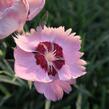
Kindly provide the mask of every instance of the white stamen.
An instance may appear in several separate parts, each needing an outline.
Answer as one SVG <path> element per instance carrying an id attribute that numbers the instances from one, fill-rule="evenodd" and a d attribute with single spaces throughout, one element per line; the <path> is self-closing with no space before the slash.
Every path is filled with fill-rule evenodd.
<path id="1" fill-rule="evenodd" d="M 51 52 L 55 51 L 54 50 L 54 45 L 52 41 L 51 45 L 51 49 L 52 47 Z"/>
<path id="2" fill-rule="evenodd" d="M 48 53 L 48 48 L 47 47 L 44 43 L 40 43 L 45 49 Z"/>
<path id="3" fill-rule="evenodd" d="M 54 59 L 56 59 L 56 61 L 61 60 L 65 61 L 64 60 L 64 58 L 60 57 Z"/>
<path id="4" fill-rule="evenodd" d="M 45 55 L 43 54 L 38 51 L 34 51 L 36 53 L 38 53 L 43 56 Z"/>

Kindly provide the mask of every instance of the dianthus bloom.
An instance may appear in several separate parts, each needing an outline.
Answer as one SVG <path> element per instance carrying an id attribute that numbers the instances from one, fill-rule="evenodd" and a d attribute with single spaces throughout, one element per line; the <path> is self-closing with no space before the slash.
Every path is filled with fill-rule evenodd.
<path id="1" fill-rule="evenodd" d="M 27 20 L 31 20 L 41 11 L 45 4 L 45 0 L 27 0 L 29 7 L 29 13 L 27 19 Z"/>
<path id="2" fill-rule="evenodd" d="M 54 28 L 48 28 L 45 26 L 43 30 L 38 29 L 38 31 L 31 31 L 30 35 L 20 36 L 19 34 L 17 38 L 14 38 L 17 45 L 17 46 L 14 51 L 15 63 L 15 70 L 16 76 L 24 79 L 34 81 L 35 86 L 37 91 L 44 94 L 45 95 L 47 99 L 55 101 L 61 99 L 63 95 L 63 91 L 67 92 L 68 93 L 72 90 L 70 85 L 75 83 L 75 79 L 85 74 L 85 69 L 84 65 L 87 63 L 83 60 L 79 58 L 84 54 L 80 52 L 81 44 L 80 36 L 76 35 L 74 34 L 76 33 L 71 33 L 71 29 L 70 29 L 66 31 L 65 32 L 64 27 Z"/>
<path id="3" fill-rule="evenodd" d="M 0 39 L 4 38 L 11 34 L 12 33 L 17 30 L 20 31 L 22 30 L 24 25 L 27 20 L 32 20 L 40 11 L 43 7 L 45 3 L 45 0 L 0 0 Z"/>

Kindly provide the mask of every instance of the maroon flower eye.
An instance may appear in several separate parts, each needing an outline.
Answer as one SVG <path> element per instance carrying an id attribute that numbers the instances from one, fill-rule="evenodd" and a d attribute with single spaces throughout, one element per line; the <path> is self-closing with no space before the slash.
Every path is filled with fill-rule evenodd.
<path id="1" fill-rule="evenodd" d="M 45 70 L 46 74 L 47 72 L 49 76 L 50 75 L 54 76 L 56 76 L 54 75 L 58 73 L 58 69 L 59 71 L 65 63 L 65 61 L 63 55 L 62 49 L 58 44 L 50 42 L 40 42 L 37 47 L 36 50 L 35 54 L 36 62 L 37 65 L 40 65 L 41 68 Z"/>

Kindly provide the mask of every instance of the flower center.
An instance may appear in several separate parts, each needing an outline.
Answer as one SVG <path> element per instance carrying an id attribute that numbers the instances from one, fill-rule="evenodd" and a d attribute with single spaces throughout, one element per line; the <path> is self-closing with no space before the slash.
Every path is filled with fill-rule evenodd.
<path id="1" fill-rule="evenodd" d="M 47 52 L 46 54 L 45 52 L 45 57 L 48 62 L 56 61 L 55 60 L 55 54 L 52 52 Z"/>
<path id="2" fill-rule="evenodd" d="M 51 75 L 54 76 L 58 73 L 58 69 L 59 71 L 65 63 L 63 55 L 63 53 L 62 49 L 58 44 L 50 42 L 40 42 L 36 48 L 35 56 L 36 62 L 37 65 L 41 65 L 39 66 L 49 74 L 47 75 Z"/>

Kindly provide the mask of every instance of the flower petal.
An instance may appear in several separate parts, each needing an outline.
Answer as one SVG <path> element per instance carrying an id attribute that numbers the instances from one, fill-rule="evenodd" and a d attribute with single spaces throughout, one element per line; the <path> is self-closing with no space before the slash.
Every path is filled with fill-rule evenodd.
<path id="1" fill-rule="evenodd" d="M 71 86 L 72 85 L 76 83 L 76 80 L 72 79 L 71 80 L 65 81 L 59 81 L 58 83 L 62 88 L 64 91 L 64 92 L 69 93 L 70 93 L 72 89 Z"/>
<path id="2" fill-rule="evenodd" d="M 72 73 L 72 77 L 75 79 L 81 76 L 86 74 L 86 70 L 85 72 L 86 68 L 85 67 L 77 64 L 72 64 L 70 67 L 70 69 Z"/>
<path id="3" fill-rule="evenodd" d="M 72 79 L 72 77 L 70 69 L 68 65 L 64 65 L 60 70 L 58 70 L 59 79 L 62 80 L 68 80 Z"/>
<path id="4" fill-rule="evenodd" d="M 34 52 L 37 46 L 40 42 L 47 41 L 48 40 L 52 42 L 53 41 L 53 37 L 47 36 L 41 33 L 44 31 L 41 30 L 40 32 L 32 31 L 31 32 L 31 33 L 24 36 L 25 35 L 20 36 L 22 35 L 17 35 L 17 38 L 14 38 L 14 39 L 16 43 L 18 47 L 19 45 L 19 49 L 20 48 L 25 51 L 28 52 Z"/>
<path id="5" fill-rule="evenodd" d="M 29 17 L 28 15 L 28 20 L 32 20 L 42 9 L 44 7 L 45 1 L 46 0 L 27 0 L 29 4 L 30 12 Z"/>
<path id="6" fill-rule="evenodd" d="M 42 94 L 44 94 L 45 97 L 49 100 L 56 101 L 62 99 L 63 95 L 63 91 L 66 91 L 64 92 L 69 93 L 71 90 L 71 85 L 70 87 L 71 83 L 70 85 L 71 80 L 70 82 L 68 81 L 67 81 L 53 80 L 55 81 L 48 83 L 34 82 L 35 87 L 38 92 Z"/>
<path id="7" fill-rule="evenodd" d="M 80 36 L 73 36 L 76 34 L 71 34 L 68 32 L 72 30 L 70 30 L 66 32 L 65 33 L 64 27 L 54 28 L 52 28 L 44 26 L 44 28 L 40 33 L 42 36 L 41 40 L 43 41 L 46 40 L 44 41 L 49 41 L 54 42 L 58 44 L 62 47 L 64 52 L 68 53 L 68 51 L 71 52 L 79 51 L 81 47 L 81 43 Z M 72 49 L 69 49 L 70 48 Z"/>
<path id="8" fill-rule="evenodd" d="M 11 6 L 7 8 L 2 12 L 1 11 L 0 20 L 0 39 L 3 38 L 4 38 L 12 33 L 17 30 L 21 30 L 22 29 L 24 24 L 26 20 L 28 10 L 26 5 L 25 7 L 24 1 L 26 0 L 16 0 L 18 1 L 14 1 L 12 5 L 13 6 Z"/>
<path id="9" fill-rule="evenodd" d="M 11 18 L 8 16 L 9 17 L 5 16 L 7 17 L 0 18 L 0 39 L 2 39 L 8 36 L 15 31 L 16 31 L 17 28 L 19 28 L 19 24 L 18 23 L 15 19 Z"/>
<path id="10" fill-rule="evenodd" d="M 0 11 L 2 12 L 7 8 L 8 8 L 12 5 L 13 1 L 14 0 L 0 0 Z"/>
<path id="11" fill-rule="evenodd" d="M 27 36 L 25 36 L 17 35 L 17 37 L 13 37 L 18 47 L 27 52 L 34 52 L 35 51 L 35 47 L 33 43 L 29 41 L 32 41 L 28 39 L 30 39 L 31 38 Z M 31 37 L 32 40 L 34 38 L 32 37 Z M 37 46 L 37 41 L 35 41 L 36 43 Z M 30 43 L 29 44 L 29 42 L 30 42 Z"/>
<path id="12" fill-rule="evenodd" d="M 45 71 L 43 70 L 37 65 L 35 61 L 34 54 L 32 53 L 25 52 L 18 48 L 17 47 L 14 51 L 15 65 L 15 70 L 16 76 L 20 77 L 20 78 L 32 81 L 38 81 L 45 82 L 49 82 L 52 80 L 48 77 L 47 73 L 43 72 Z"/>

